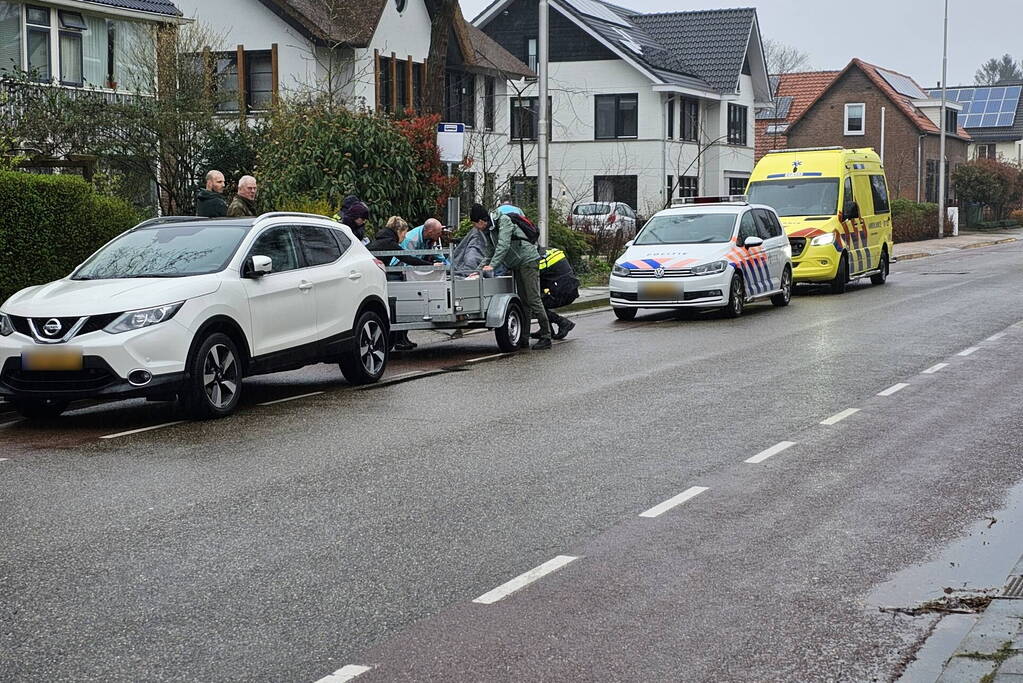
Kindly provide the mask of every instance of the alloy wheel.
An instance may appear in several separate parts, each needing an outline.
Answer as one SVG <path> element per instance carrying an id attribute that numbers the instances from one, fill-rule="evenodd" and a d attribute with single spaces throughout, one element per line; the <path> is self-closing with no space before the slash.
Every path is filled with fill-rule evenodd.
<path id="1" fill-rule="evenodd" d="M 212 406 L 222 410 L 231 403 L 238 391 L 239 375 L 239 367 L 233 352 L 224 344 L 215 344 L 209 349 L 203 367 L 203 383 L 207 398 Z"/>
<path id="2" fill-rule="evenodd" d="M 380 324 L 375 320 L 367 320 L 360 332 L 359 346 L 360 350 L 360 359 L 365 370 L 369 374 L 376 377 L 386 360 L 386 336 Z"/>

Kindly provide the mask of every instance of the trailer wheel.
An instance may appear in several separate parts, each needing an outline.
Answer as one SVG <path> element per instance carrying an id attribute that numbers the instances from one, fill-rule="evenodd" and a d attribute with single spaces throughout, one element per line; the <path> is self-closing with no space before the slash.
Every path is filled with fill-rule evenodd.
<path id="1" fill-rule="evenodd" d="M 525 319 L 520 306 L 516 303 L 511 303 L 508 308 L 504 322 L 501 327 L 495 328 L 495 334 L 498 346 L 502 352 L 510 353 L 518 350 L 524 339 L 526 329 L 524 323 Z"/>

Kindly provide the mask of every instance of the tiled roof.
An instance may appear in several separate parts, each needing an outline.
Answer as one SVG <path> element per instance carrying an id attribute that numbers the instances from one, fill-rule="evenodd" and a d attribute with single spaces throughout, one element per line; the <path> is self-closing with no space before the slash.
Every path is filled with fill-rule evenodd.
<path id="1" fill-rule="evenodd" d="M 165 15 L 170 16 L 182 16 L 181 12 L 173 3 L 168 0 L 82 0 L 92 4 L 117 8 Z"/>
<path id="2" fill-rule="evenodd" d="M 1012 127 L 981 128 L 973 127 L 966 129 L 972 138 L 974 143 L 990 143 L 1023 140 L 1023 98 L 1020 98 L 1015 114 L 1014 121 Z M 997 84 L 1000 86 L 1023 85 L 1023 81 L 1008 81 Z M 957 87 L 949 86 L 948 90 L 978 87 L 975 85 Z"/>
<path id="3" fill-rule="evenodd" d="M 771 149 L 786 147 L 787 140 L 780 126 L 787 126 L 800 117 L 806 110 L 828 87 L 840 72 L 836 71 L 816 71 L 784 74 L 771 77 L 776 107 L 758 113 L 755 124 L 756 138 L 756 160 Z M 788 102 L 787 111 L 783 105 Z M 770 130 L 771 126 L 779 126 Z"/>
<path id="4" fill-rule="evenodd" d="M 312 41 L 322 45 L 346 45 L 356 47 L 365 47 L 369 45 L 388 0 L 360 0 L 352 2 L 326 3 L 321 0 L 259 0 L 266 6 Z M 133 0 L 114 0 L 128 2 Z"/>
<path id="5" fill-rule="evenodd" d="M 496 72 L 507 78 L 532 77 L 536 75 L 529 67 L 483 32 L 465 20 L 460 9 L 456 9 L 455 33 L 460 43 L 466 66 L 477 69 Z"/>

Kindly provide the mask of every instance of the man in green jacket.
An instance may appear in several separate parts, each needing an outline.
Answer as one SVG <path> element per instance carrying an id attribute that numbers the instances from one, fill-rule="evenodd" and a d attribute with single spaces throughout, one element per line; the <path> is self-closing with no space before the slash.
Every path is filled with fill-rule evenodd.
<path id="1" fill-rule="evenodd" d="M 531 347 L 535 350 L 543 350 L 552 348 L 552 330 L 542 302 L 539 275 L 540 256 L 535 245 L 528 241 L 522 232 L 507 215 L 498 214 L 495 221 L 482 205 L 474 204 L 470 212 L 470 219 L 474 227 L 482 232 L 485 239 L 487 256 L 481 264 L 484 273 L 506 268 L 514 274 L 519 296 L 540 324 L 540 339 Z"/>
<path id="2" fill-rule="evenodd" d="M 237 193 L 228 208 L 227 217 L 236 217 L 257 216 L 256 198 L 257 190 L 257 183 L 255 178 L 250 175 L 244 175 L 239 179 Z"/>

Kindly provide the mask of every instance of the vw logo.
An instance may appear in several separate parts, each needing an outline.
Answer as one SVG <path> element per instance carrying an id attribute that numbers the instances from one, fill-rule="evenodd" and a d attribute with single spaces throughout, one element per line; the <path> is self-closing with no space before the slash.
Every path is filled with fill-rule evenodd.
<path id="1" fill-rule="evenodd" d="M 47 336 L 53 337 L 59 334 L 62 330 L 62 326 L 59 320 L 55 318 L 51 318 L 43 325 L 43 331 Z"/>
<path id="2" fill-rule="evenodd" d="M 656 278 L 663 278 L 665 274 L 665 269 L 662 267 L 660 267 L 654 270 L 654 274 Z"/>

